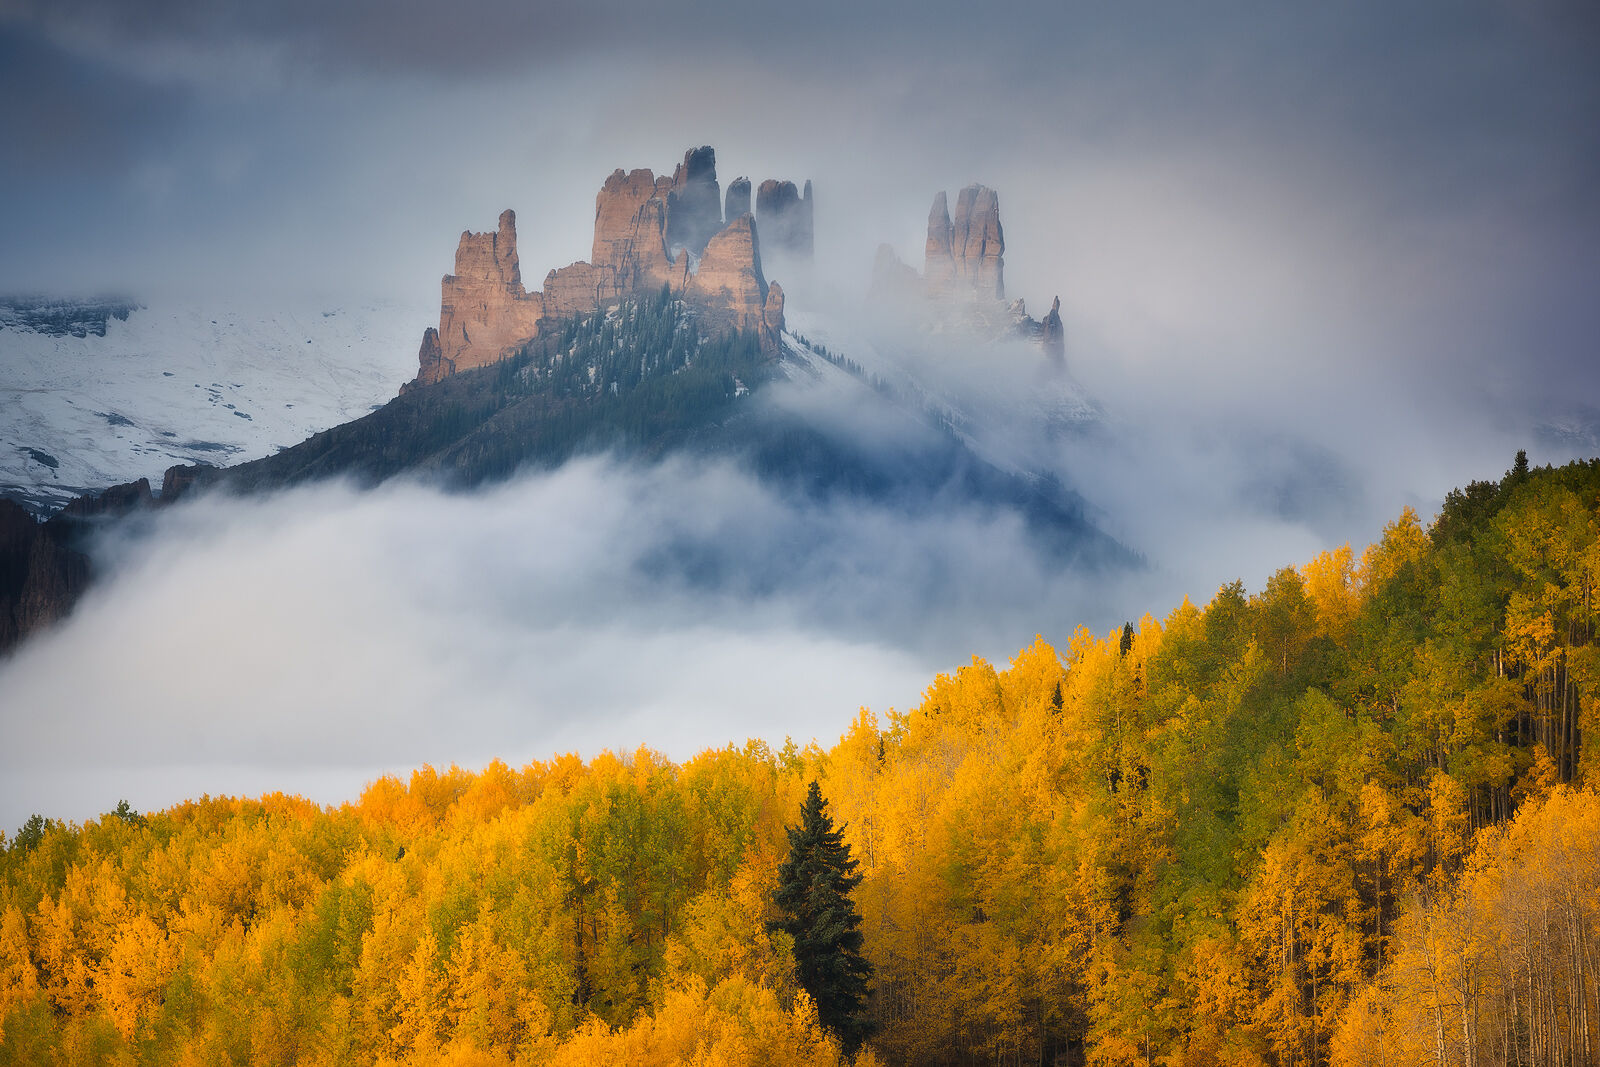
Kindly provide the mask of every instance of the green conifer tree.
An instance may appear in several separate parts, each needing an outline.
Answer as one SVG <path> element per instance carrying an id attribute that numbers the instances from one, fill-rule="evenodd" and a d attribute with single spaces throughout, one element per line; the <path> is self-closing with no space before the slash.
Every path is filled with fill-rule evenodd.
<path id="1" fill-rule="evenodd" d="M 785 917 L 769 926 L 789 933 L 793 939 L 798 982 L 815 1001 L 821 1023 L 840 1038 L 848 1053 L 854 1051 L 871 1030 L 871 1022 L 861 1017 L 872 967 L 861 955 L 860 918 L 848 893 L 862 881 L 840 830 L 834 829 L 817 781 L 811 782 L 799 826 L 786 828 L 792 850 L 779 869 L 779 882 L 772 898 Z"/>

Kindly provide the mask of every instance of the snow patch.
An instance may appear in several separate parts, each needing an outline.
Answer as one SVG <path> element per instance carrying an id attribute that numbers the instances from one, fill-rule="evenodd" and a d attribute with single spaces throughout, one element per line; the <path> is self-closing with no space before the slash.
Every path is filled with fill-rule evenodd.
<path id="1" fill-rule="evenodd" d="M 171 464 L 249 461 L 366 414 L 395 396 L 401 384 L 415 376 L 417 340 L 437 310 L 381 300 L 255 305 L 242 300 L 224 305 L 162 301 L 105 319 L 105 336 L 56 334 L 17 329 L 0 330 L 0 493 L 43 513 L 82 493 L 146 476 L 156 485 Z"/>

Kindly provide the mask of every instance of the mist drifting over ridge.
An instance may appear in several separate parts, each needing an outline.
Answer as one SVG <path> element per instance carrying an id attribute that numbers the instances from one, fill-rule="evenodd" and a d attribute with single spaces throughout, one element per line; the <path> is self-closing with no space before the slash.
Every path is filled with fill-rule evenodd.
<path id="1" fill-rule="evenodd" d="M 298 777 L 331 768 L 317 795 L 336 800 L 380 770 L 459 759 L 464 764 L 649 744 L 679 757 L 735 739 L 827 736 L 864 704 L 903 706 L 917 697 L 932 665 L 963 661 L 980 647 L 1008 656 L 1013 634 L 1044 620 L 1063 635 L 1092 602 L 1094 584 L 1041 556 L 1014 515 L 957 508 L 917 515 L 866 502 L 821 503 L 775 491 L 728 464 L 673 461 L 642 468 L 592 458 L 467 496 L 407 483 L 361 492 L 334 483 L 253 499 L 207 498 L 162 514 L 152 527 L 102 547 L 111 575 L 62 626 L 29 642 L 0 667 L 0 686 L 30 714 L 6 717 L 6 817 L 32 803 L 87 816 L 80 775 L 92 766 L 97 790 L 143 768 L 172 767 L 172 777 L 144 802 L 167 803 L 186 792 L 233 790 L 237 767 Z M 95 667 L 63 685 L 87 656 Z"/>

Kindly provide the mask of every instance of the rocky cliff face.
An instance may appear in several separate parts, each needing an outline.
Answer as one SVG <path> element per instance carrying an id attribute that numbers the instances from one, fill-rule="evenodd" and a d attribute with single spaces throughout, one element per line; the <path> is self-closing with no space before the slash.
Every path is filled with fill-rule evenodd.
<path id="1" fill-rule="evenodd" d="M 1065 366 L 1065 339 L 1064 328 L 1060 313 L 1060 300 L 1058 295 L 1053 302 L 1052 307 L 1040 324 L 1040 343 L 1047 357 L 1054 365 Z"/>
<path id="2" fill-rule="evenodd" d="M 975 184 L 963 188 L 958 195 L 955 217 L 951 219 L 945 192 L 937 193 L 930 211 L 925 252 L 925 277 L 930 288 L 950 297 L 974 295 L 986 299 L 1004 300 L 1003 267 L 1004 240 L 999 218 L 998 198 L 994 190 Z"/>
<path id="3" fill-rule="evenodd" d="M 665 211 L 664 198 L 658 192 L 658 181 L 649 169 L 638 169 L 625 173 L 619 168 L 607 178 L 596 198 L 593 247 L 590 262 L 597 265 L 610 265 L 620 270 L 627 265 L 654 263 L 664 265 L 669 263 L 663 238 Z"/>
<path id="4" fill-rule="evenodd" d="M 728 188 L 729 221 L 724 225 L 713 148 L 691 149 L 670 178 L 645 169 L 612 172 L 597 195 L 591 259 L 547 272 L 542 291 L 524 290 L 516 247 L 515 214 L 507 210 L 494 233 L 463 233 L 453 274 L 443 280 L 440 327 L 426 331 L 420 347 L 417 385 L 432 384 L 456 372 L 496 362 L 539 334 L 541 321 L 585 313 L 633 295 L 658 292 L 663 285 L 694 305 L 707 329 L 760 329 L 765 343 L 775 345 L 782 321 L 781 289 L 776 307 L 776 326 L 769 325 L 769 289 L 762 270 L 755 221 L 750 212 L 750 181 L 740 178 Z M 791 183 L 767 182 L 761 187 L 787 185 L 787 198 L 772 216 L 791 246 L 810 252 L 810 182 L 801 197 Z"/>
<path id="5" fill-rule="evenodd" d="M 148 479 L 141 478 L 133 482 L 110 487 L 95 495 L 80 496 L 71 501 L 58 513 L 59 517 L 71 520 L 88 521 L 111 517 L 118 517 L 153 505 L 155 499 Z"/>
<path id="6" fill-rule="evenodd" d="M 784 293 L 778 282 L 774 281 L 769 286 L 762 317 L 764 332 L 764 336 L 775 339 L 781 334 L 785 327 L 784 313 L 785 299 Z"/>
<path id="7" fill-rule="evenodd" d="M 418 383 L 429 384 L 456 370 L 494 362 L 515 345 L 536 334 L 538 321 L 546 314 L 542 294 L 525 292 L 521 280 L 516 244 L 515 212 L 508 210 L 501 214 L 497 231 L 486 233 L 463 232 L 458 246 L 454 273 L 443 278 L 437 353 L 430 366 L 419 366 Z M 425 338 L 419 364 L 432 354 Z"/>
<path id="8" fill-rule="evenodd" d="M 700 255 L 713 235 L 723 227 L 722 200 L 715 172 L 715 152 L 709 145 L 688 151 L 676 169 L 666 199 L 668 225 L 666 239 L 669 250 L 684 248 L 696 256 Z"/>
<path id="9" fill-rule="evenodd" d="M 689 278 L 685 296 L 702 309 L 700 320 L 712 329 L 764 329 L 769 287 L 762 274 L 760 251 L 754 218 L 747 214 L 732 221 L 708 242 L 700 259 L 698 271 Z"/>
<path id="10" fill-rule="evenodd" d="M 725 218 L 730 221 L 742 215 L 752 212 L 751 183 L 747 177 L 739 177 L 732 181 L 727 188 L 725 205 Z"/>
<path id="11" fill-rule="evenodd" d="M 19 504 L 0 498 L 0 654 L 29 634 L 49 625 L 65 615 L 88 580 L 88 557 L 66 546 L 59 521 L 53 525 L 38 523 Z"/>
<path id="12" fill-rule="evenodd" d="M 1004 283 L 1004 235 L 1000 220 L 997 192 L 975 183 L 959 191 L 954 218 L 950 213 L 947 195 L 941 191 L 935 195 L 928 217 L 922 275 L 901 261 L 890 246 L 880 246 L 874 265 L 869 300 L 913 305 L 913 313 L 922 315 L 939 328 L 963 328 L 994 337 L 1019 337 L 1040 344 L 1053 366 L 1064 367 L 1064 336 L 1059 297 L 1042 323 L 1029 316 L 1022 299 L 1006 302 Z"/>
<path id="13" fill-rule="evenodd" d="M 980 185 L 969 185 L 960 191 L 952 231 L 952 254 L 958 266 L 957 275 L 979 295 L 986 298 L 1004 299 L 1003 266 L 1004 239 L 999 217 L 998 198 L 994 190 Z"/>
<path id="14" fill-rule="evenodd" d="M 103 522 L 115 520 L 157 504 L 147 479 L 113 487 L 98 494 L 78 497 L 46 522 L 36 522 L 19 504 L 0 498 L 0 654 L 30 635 L 64 618 L 89 585 L 92 577 L 89 556 L 80 546 L 88 530 Z"/>
<path id="15" fill-rule="evenodd" d="M 756 192 L 756 217 L 765 241 L 770 250 L 809 261 L 813 254 L 813 212 L 811 183 L 806 181 L 802 195 L 793 182 L 770 179 L 762 182 Z"/>
<path id="16" fill-rule="evenodd" d="M 442 353 L 438 330 L 432 327 L 427 327 L 418 351 L 419 369 L 416 381 L 402 386 L 402 392 L 418 384 L 429 384 L 456 372 L 456 367 L 454 361 L 446 361 Z"/>

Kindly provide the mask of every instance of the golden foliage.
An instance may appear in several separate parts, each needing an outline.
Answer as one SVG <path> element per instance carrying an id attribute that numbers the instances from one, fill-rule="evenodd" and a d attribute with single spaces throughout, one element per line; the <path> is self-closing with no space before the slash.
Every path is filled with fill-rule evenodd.
<path id="1" fill-rule="evenodd" d="M 833 748 L 731 744 L 677 764 L 650 750 L 379 778 L 353 804 L 325 810 L 296 797 L 202 798 L 141 819 L 38 826 L 0 851 L 0 1061 L 174 1064 L 840 1064 L 841 1054 L 795 981 L 790 940 L 767 929 L 785 825 L 817 777 L 864 876 L 855 894 L 873 974 L 873 1038 L 856 1063 L 1077 1063 L 1179 1067 L 1600 1062 L 1600 797 L 1587 789 L 1600 683 L 1592 578 L 1600 567 L 1597 472 L 1546 472 L 1468 499 L 1429 532 L 1409 510 L 1357 562 L 1348 545 L 1274 574 L 1258 596 L 1235 583 L 1129 631 L 1074 632 L 1062 653 L 1039 637 L 1001 670 L 980 659 L 936 677 L 915 709 L 860 712 Z"/>

